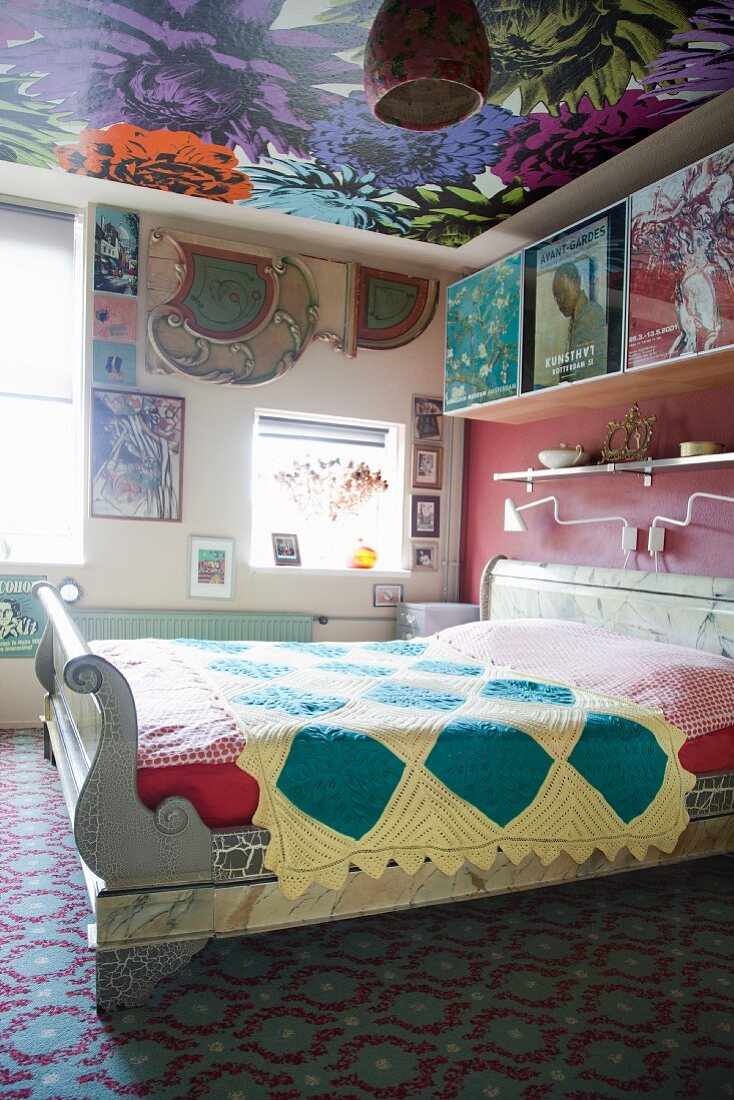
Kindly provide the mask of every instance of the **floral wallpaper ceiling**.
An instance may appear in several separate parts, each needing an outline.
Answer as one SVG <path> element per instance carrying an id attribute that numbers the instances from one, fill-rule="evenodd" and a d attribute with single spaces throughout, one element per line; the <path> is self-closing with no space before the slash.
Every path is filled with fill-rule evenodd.
<path id="1" fill-rule="evenodd" d="M 39 166 L 285 213 L 450 246 L 460 245 L 734 85 L 734 0 L 477 0 L 492 50 L 491 101 L 479 115 L 449 130 L 421 135 L 382 125 L 367 110 L 362 89 L 361 53 L 380 0 L 0 0 L 0 160 Z M 405 51 L 412 38 L 431 34 L 435 2 L 418 3 L 406 29 Z"/>

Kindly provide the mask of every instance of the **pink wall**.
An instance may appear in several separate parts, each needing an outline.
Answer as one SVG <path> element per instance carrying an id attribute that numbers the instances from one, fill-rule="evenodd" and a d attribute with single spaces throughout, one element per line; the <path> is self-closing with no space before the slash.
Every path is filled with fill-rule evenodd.
<path id="1" fill-rule="evenodd" d="M 630 403 L 519 426 L 467 420 L 462 535 L 461 600 L 476 602 L 480 576 L 487 559 L 499 553 L 515 559 L 622 567 L 621 524 L 563 527 L 553 523 L 551 503 L 525 513 L 528 532 L 503 532 L 503 500 L 509 495 L 518 506 L 551 494 L 557 496 L 561 519 L 618 513 L 640 528 L 637 553 L 630 558 L 628 567 L 643 570 L 654 568 L 646 550 L 648 526 L 657 513 L 683 519 L 688 496 L 697 490 L 734 496 L 734 468 L 654 475 L 652 487 L 645 488 L 637 474 L 541 483 L 528 495 L 524 484 L 493 481 L 493 473 L 538 467 L 537 452 L 563 442 L 573 445 L 581 442 L 596 462 L 611 419 L 622 420 Z M 679 441 L 696 439 L 715 440 L 734 451 L 734 387 L 639 402 L 642 416 L 657 415 L 649 455 L 654 458 L 677 457 Z M 668 528 L 665 553 L 658 558 L 661 571 L 734 577 L 734 505 L 703 500 L 694 504 L 693 523 L 686 529 Z"/>

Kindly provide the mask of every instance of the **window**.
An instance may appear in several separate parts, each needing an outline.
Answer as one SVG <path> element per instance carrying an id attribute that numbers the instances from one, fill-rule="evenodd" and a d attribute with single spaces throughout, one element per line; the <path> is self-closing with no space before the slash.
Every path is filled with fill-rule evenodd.
<path id="1" fill-rule="evenodd" d="M 252 564 L 273 566 L 272 533 L 296 534 L 302 567 L 316 569 L 346 569 L 359 546 L 369 547 L 377 553 L 376 569 L 394 571 L 402 569 L 403 491 L 403 426 L 395 424 L 312 417 L 302 414 L 257 410 L 255 416 L 252 495 L 253 503 Z"/>
<path id="2" fill-rule="evenodd" d="M 80 381 L 81 279 L 77 277 L 81 254 L 81 224 L 72 215 L 0 203 L 0 410 L 0 535 L 10 547 L 10 562 L 76 562 L 81 558 Z"/>

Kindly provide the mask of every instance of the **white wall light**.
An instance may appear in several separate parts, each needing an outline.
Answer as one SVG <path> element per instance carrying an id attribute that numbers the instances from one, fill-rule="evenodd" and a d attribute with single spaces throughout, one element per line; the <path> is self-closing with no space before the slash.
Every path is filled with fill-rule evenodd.
<path id="1" fill-rule="evenodd" d="M 692 509 L 694 501 L 701 498 L 734 504 L 734 497 L 703 492 L 697 492 L 689 495 L 685 516 L 682 520 L 660 515 L 654 517 L 648 533 L 648 552 L 655 557 L 656 572 L 658 565 L 657 555 L 664 550 L 665 538 L 665 529 L 657 525 L 667 523 L 682 527 L 688 526 L 692 521 Z"/>
<path id="2" fill-rule="evenodd" d="M 577 519 L 560 519 L 558 512 L 558 499 L 554 496 L 549 496 L 518 507 L 511 498 L 506 498 L 504 509 L 504 531 L 527 531 L 527 526 L 520 513 L 546 503 L 553 502 L 553 517 L 555 522 L 561 525 L 579 525 L 608 522 L 618 522 L 622 524 L 622 549 L 628 553 L 624 561 L 626 565 L 629 554 L 637 548 L 637 541 L 638 529 L 631 526 L 624 517 L 617 515 L 610 516 L 588 517 Z"/>

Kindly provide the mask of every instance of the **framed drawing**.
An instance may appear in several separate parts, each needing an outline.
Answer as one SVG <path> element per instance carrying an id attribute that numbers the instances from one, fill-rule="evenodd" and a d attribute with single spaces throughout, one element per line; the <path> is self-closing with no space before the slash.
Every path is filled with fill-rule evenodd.
<path id="1" fill-rule="evenodd" d="M 420 441 L 427 440 L 441 440 L 443 436 L 443 399 L 439 398 L 413 395 L 413 438 Z"/>
<path id="2" fill-rule="evenodd" d="M 522 303 L 522 253 L 518 253 L 447 287 L 447 341 L 445 371 L 445 410 L 453 411 L 513 396 L 518 393 L 520 358 L 520 323 Z"/>
<path id="3" fill-rule="evenodd" d="M 734 144 L 630 196 L 630 250 L 627 369 L 696 354 L 734 344 L 734 286 L 731 280 L 731 257 L 720 243 L 734 240 L 734 209 L 731 202 L 734 167 Z"/>
<path id="4" fill-rule="evenodd" d="M 98 383 L 124 385 L 134 387 L 136 383 L 136 345 L 114 341 L 93 340 L 93 381 Z"/>
<path id="5" fill-rule="evenodd" d="M 440 489 L 442 485 L 443 448 L 416 444 L 413 447 L 413 475 L 412 484 L 414 488 Z"/>
<path id="6" fill-rule="evenodd" d="M 282 566 L 301 566 L 300 553 L 297 534 L 288 533 L 274 533 L 271 535 L 275 565 Z"/>
<path id="7" fill-rule="evenodd" d="M 136 296 L 138 285 L 139 219 L 136 213 L 113 209 L 97 207 L 95 219 L 94 276 L 93 287 L 95 291 Z"/>
<path id="8" fill-rule="evenodd" d="M 143 393 L 91 389 L 91 462 L 90 515 L 96 517 L 148 520 L 180 521 L 183 459 L 184 398 Z"/>
<path id="9" fill-rule="evenodd" d="M 439 544 L 436 542 L 415 542 L 411 544 L 411 571 L 437 571 L 438 567 L 438 548 Z"/>
<path id="10" fill-rule="evenodd" d="M 413 494 L 411 498 L 411 538 L 421 537 L 432 538 L 438 538 L 440 527 L 440 500 L 439 496 L 417 495 Z"/>
<path id="11" fill-rule="evenodd" d="M 399 584 L 394 585 L 384 584 L 377 584 L 373 586 L 373 606 L 378 607 L 395 606 L 402 601 L 403 595 L 403 586 Z"/>
<path id="12" fill-rule="evenodd" d="M 524 296 L 522 354 L 522 391 L 526 392 L 620 371 L 622 367 L 626 253 L 626 202 L 622 202 L 526 250 L 524 264 Z"/>
<path id="13" fill-rule="evenodd" d="M 98 340 L 109 340 L 135 344 L 137 321 L 137 300 L 130 296 L 96 293 L 94 297 L 93 308 L 93 339 Z"/>
<path id="14" fill-rule="evenodd" d="M 202 597 L 212 599 L 231 599 L 234 595 L 234 540 L 230 538 L 215 538 L 192 536 L 189 539 L 189 580 L 188 593 L 190 597 Z"/>

